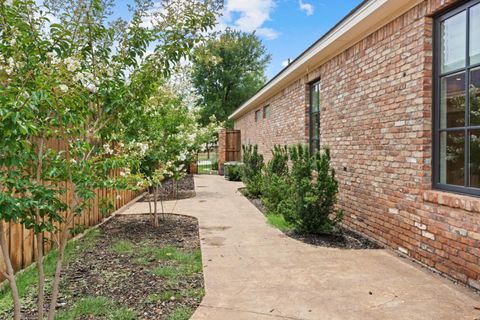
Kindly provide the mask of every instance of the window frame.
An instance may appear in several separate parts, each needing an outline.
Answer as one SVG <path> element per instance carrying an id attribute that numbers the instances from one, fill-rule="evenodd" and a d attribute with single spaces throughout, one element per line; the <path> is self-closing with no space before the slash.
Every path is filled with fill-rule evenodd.
<path id="1" fill-rule="evenodd" d="M 271 108 L 269 104 L 267 105 L 265 105 L 262 109 L 263 112 L 262 113 L 263 119 L 267 119 L 271 116 L 270 115 Z M 268 111 L 268 116 L 266 113 L 267 109 Z"/>
<path id="2" fill-rule="evenodd" d="M 257 109 L 259 110 L 256 110 L 254 116 L 255 118 L 255 122 L 258 123 L 262 118 L 261 109 Z"/>
<path id="3" fill-rule="evenodd" d="M 309 121 L 309 150 L 312 155 L 315 151 L 313 147 L 313 141 L 316 140 L 316 151 L 320 151 L 321 131 L 321 101 L 319 96 L 319 104 L 318 112 L 315 112 L 316 114 L 318 113 L 318 139 L 313 139 L 313 121 L 312 121 L 314 113 L 313 112 L 313 88 L 318 84 L 318 93 L 320 97 L 321 90 L 321 82 L 319 78 L 309 83 L 308 82 L 309 94 L 309 105 L 308 109 Z"/>
<path id="4" fill-rule="evenodd" d="M 432 87 L 433 91 L 432 112 L 433 117 L 432 134 L 433 138 L 432 155 L 432 185 L 433 189 L 475 196 L 480 196 L 480 188 L 467 186 L 470 184 L 470 137 L 469 133 L 471 130 L 480 129 L 480 125 L 472 126 L 467 122 L 462 127 L 440 128 L 441 120 L 441 79 L 461 72 L 465 72 L 465 120 L 468 120 L 470 116 L 470 100 L 468 86 L 470 83 L 471 71 L 480 67 L 480 63 L 470 65 L 470 43 L 471 39 L 470 30 L 470 9 L 477 5 L 480 5 L 480 0 L 469 0 L 449 10 L 443 11 L 434 18 L 433 27 L 433 76 Z M 466 59 L 464 67 L 441 73 L 441 24 L 448 19 L 462 12 L 466 10 Z M 465 137 L 464 146 L 464 186 L 440 183 L 440 138 L 442 132 L 463 132 Z"/>

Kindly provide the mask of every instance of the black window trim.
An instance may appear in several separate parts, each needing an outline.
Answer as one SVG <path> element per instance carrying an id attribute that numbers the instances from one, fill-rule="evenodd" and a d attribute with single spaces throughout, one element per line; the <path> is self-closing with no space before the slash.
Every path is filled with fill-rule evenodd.
<path id="1" fill-rule="evenodd" d="M 312 136 L 313 132 L 313 128 L 312 115 L 313 115 L 312 110 L 313 103 L 312 102 L 313 95 L 312 94 L 312 87 L 318 84 L 319 88 L 319 95 L 321 91 L 321 80 L 322 79 L 318 78 L 308 83 L 309 93 L 309 138 L 309 142 L 308 140 L 309 145 L 309 149 L 312 154 L 313 152 L 312 143 L 313 141 Z M 321 135 L 321 131 L 320 124 L 319 125 L 319 135 L 318 140 L 316 140 L 317 147 L 317 151 L 320 150 Z M 321 113 L 321 99 L 319 102 L 319 112 L 318 110 L 319 118 L 319 122 L 322 122 L 320 121 Z"/>
<path id="2" fill-rule="evenodd" d="M 469 64 L 470 60 L 470 18 L 469 9 L 480 4 L 480 0 L 467 0 L 450 10 L 445 11 L 434 17 L 433 34 L 433 81 L 432 80 L 433 87 L 432 114 L 433 118 L 432 129 L 433 142 L 432 159 L 432 185 L 433 189 L 468 195 L 480 196 L 480 188 L 453 185 L 440 183 L 440 122 L 441 112 L 440 113 L 441 97 L 440 78 L 460 72 L 465 72 L 465 80 L 468 84 L 470 80 L 470 70 L 480 67 L 480 63 L 472 65 Z M 466 10 L 466 18 L 467 25 L 466 36 L 466 58 L 465 67 L 442 73 L 440 64 L 441 60 L 440 55 L 441 31 L 440 26 L 442 22 Z M 468 131 L 474 129 L 480 129 L 480 126 L 469 126 L 469 123 L 465 123 L 463 130 L 465 134 L 465 159 L 464 165 L 465 185 L 469 184 L 470 174 L 469 176 L 470 168 L 469 162 L 470 158 L 469 150 L 470 138 Z M 469 116 L 470 110 L 469 91 L 465 90 L 466 101 L 465 110 L 465 120 Z M 445 132 L 452 131 L 462 131 L 462 129 L 454 128 L 445 128 L 441 130 Z"/>

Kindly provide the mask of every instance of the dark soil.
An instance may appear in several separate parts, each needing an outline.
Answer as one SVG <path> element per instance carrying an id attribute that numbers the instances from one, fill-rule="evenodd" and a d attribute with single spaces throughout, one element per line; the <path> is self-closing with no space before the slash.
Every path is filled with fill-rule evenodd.
<path id="1" fill-rule="evenodd" d="M 177 200 L 183 199 L 190 198 L 195 196 L 195 187 L 193 175 L 189 174 L 182 179 L 175 185 L 175 182 L 171 179 L 165 180 L 159 189 L 158 200 L 166 201 L 169 200 Z M 153 200 L 153 194 L 151 195 L 147 195 L 140 200 L 143 202 L 148 201 L 149 198 Z"/>
<path id="2" fill-rule="evenodd" d="M 85 297 L 105 297 L 115 302 L 121 307 L 126 307 L 134 311 L 139 319 L 167 319 L 177 308 L 182 307 L 194 311 L 200 303 L 203 295 L 203 275 L 201 271 L 187 276 L 178 277 L 174 283 L 154 274 L 152 270 L 159 267 L 172 266 L 172 261 L 156 258 L 152 251 L 171 246 L 179 251 L 189 253 L 200 249 L 197 219 L 175 215 L 169 215 L 160 224 L 158 228 L 153 227 L 148 216 L 144 215 L 136 216 L 118 216 L 99 227 L 100 231 L 94 245 L 84 250 L 68 262 L 64 268 L 59 301 L 59 310 L 67 310 L 77 301 Z M 189 291 L 199 293 L 194 296 L 190 295 L 172 299 L 152 299 L 151 296 L 158 296 L 165 292 L 180 293 Z M 127 243 L 131 248 L 123 251 L 113 249 L 114 245 L 119 243 Z M 27 315 L 26 319 L 33 319 L 33 314 Z M 104 319 L 90 316 L 85 319 Z M 151 251 L 145 254 L 145 248 Z"/>
<path id="3" fill-rule="evenodd" d="M 338 226 L 334 234 L 325 234 L 321 235 L 311 234 L 302 234 L 293 230 L 284 232 L 287 236 L 305 243 L 318 246 L 345 249 L 379 249 L 383 248 L 376 243 L 359 234 L 352 231 L 342 226 Z M 266 215 L 267 211 L 261 200 L 257 198 L 245 197 L 261 212 Z M 238 190 L 245 195 L 243 187 Z"/>

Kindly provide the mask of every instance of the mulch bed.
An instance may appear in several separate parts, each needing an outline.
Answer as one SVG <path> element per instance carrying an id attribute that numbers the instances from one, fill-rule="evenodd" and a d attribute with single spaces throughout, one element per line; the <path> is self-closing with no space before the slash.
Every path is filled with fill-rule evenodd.
<path id="1" fill-rule="evenodd" d="M 201 297 L 189 297 L 164 301 L 152 301 L 147 298 L 153 294 L 160 294 L 167 291 L 178 293 L 187 290 L 203 290 L 203 273 L 198 273 L 180 278 L 173 284 L 154 274 L 151 269 L 169 265 L 169 261 L 147 258 L 146 262 L 141 263 L 135 262 L 139 255 L 135 253 L 119 254 L 111 247 L 120 241 L 126 241 L 133 244 L 139 253 L 147 242 L 149 247 L 156 248 L 173 247 L 184 252 L 191 252 L 195 250 L 200 250 L 200 246 L 197 220 L 186 216 L 168 215 L 165 220 L 161 221 L 158 229 L 153 227 L 148 216 L 144 215 L 115 217 L 100 227 L 100 234 L 94 246 L 83 251 L 65 266 L 61 286 L 61 296 L 59 300 L 60 309 L 67 309 L 80 299 L 87 296 L 99 297 L 105 297 L 114 301 L 120 306 L 132 309 L 137 315 L 139 319 L 166 319 L 176 308 L 183 306 L 194 311 L 200 303 Z M 33 313 L 31 318 L 27 315 L 26 319 L 33 319 Z M 92 316 L 86 319 L 97 319 Z"/>
<path id="2" fill-rule="evenodd" d="M 305 243 L 317 246 L 346 249 L 379 249 L 383 248 L 376 243 L 359 234 L 340 226 L 338 226 L 335 234 L 316 235 L 314 234 L 301 234 L 295 231 L 290 231 L 284 232 L 287 236 Z M 245 197 L 261 212 L 266 215 L 267 211 L 261 200 L 257 198 Z M 243 187 L 238 190 L 245 195 Z"/>
<path id="3" fill-rule="evenodd" d="M 158 200 L 166 201 L 169 200 L 177 200 L 195 197 L 195 187 L 194 178 L 192 174 L 188 174 L 179 181 L 178 182 L 176 188 L 174 181 L 170 179 L 163 181 L 161 186 L 159 189 L 159 196 Z M 153 200 L 153 195 L 147 195 L 141 199 L 142 202 L 148 201 L 149 197 Z"/>

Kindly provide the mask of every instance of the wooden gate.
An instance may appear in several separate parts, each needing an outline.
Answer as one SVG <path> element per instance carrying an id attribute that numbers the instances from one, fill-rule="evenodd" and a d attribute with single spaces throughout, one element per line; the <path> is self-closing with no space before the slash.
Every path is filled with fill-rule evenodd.
<path id="1" fill-rule="evenodd" d="M 233 129 L 222 129 L 219 134 L 219 146 L 218 150 L 219 164 L 220 174 L 223 174 L 223 166 L 225 162 L 237 161 L 241 161 L 241 131 Z"/>

